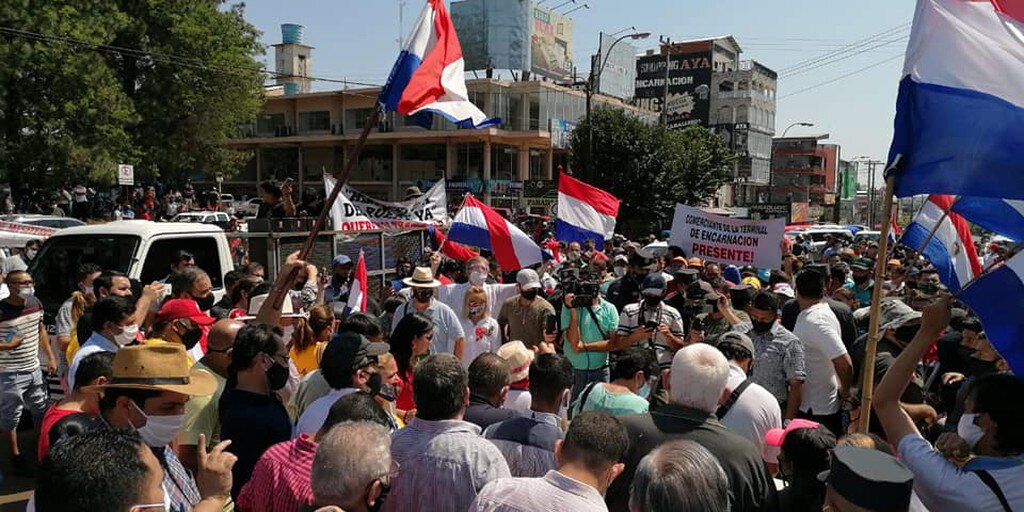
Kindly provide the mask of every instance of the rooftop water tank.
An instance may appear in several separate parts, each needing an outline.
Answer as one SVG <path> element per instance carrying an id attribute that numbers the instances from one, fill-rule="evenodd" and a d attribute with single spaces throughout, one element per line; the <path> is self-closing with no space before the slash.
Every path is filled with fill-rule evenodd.
<path id="1" fill-rule="evenodd" d="M 303 32 L 304 28 L 302 25 L 287 23 L 281 25 L 282 35 L 282 40 L 284 44 L 302 44 L 303 40 Z"/>
<path id="2" fill-rule="evenodd" d="M 301 91 L 298 83 L 287 82 L 283 84 L 284 90 L 284 94 L 287 95 L 297 94 Z"/>

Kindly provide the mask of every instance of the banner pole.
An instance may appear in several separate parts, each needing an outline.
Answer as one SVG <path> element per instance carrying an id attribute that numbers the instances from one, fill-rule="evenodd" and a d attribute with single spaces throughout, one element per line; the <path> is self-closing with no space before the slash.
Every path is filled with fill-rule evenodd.
<path id="1" fill-rule="evenodd" d="M 316 220 L 311 228 L 308 236 L 299 252 L 298 258 L 304 261 L 313 247 L 317 237 L 325 226 L 327 217 L 340 192 L 347 181 L 352 169 L 359 158 L 369 135 L 374 127 L 378 124 L 381 117 L 383 106 L 377 105 L 372 115 L 368 117 L 360 135 L 340 174 L 335 175 L 336 182 L 331 192 L 326 199 Z M 292 269 L 291 278 L 272 289 L 268 298 L 277 310 L 280 310 L 288 291 L 285 284 L 293 280 L 299 269 Z"/>
<path id="2" fill-rule="evenodd" d="M 865 432 L 869 431 L 872 398 L 875 362 L 879 337 L 880 317 L 880 304 L 882 295 L 885 264 L 884 258 L 878 258 L 875 263 L 874 278 L 869 315 L 870 321 L 866 351 L 862 367 L 861 400 L 859 424 L 859 431 Z M 893 198 L 896 177 L 894 172 L 887 172 L 883 210 L 886 215 L 883 223 L 879 241 L 879 255 L 887 255 L 892 220 Z"/>

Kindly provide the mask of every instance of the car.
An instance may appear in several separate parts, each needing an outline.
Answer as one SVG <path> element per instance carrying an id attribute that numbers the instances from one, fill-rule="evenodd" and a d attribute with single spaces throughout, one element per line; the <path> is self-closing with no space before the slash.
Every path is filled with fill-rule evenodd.
<path id="1" fill-rule="evenodd" d="M 230 215 L 234 215 L 235 211 L 235 200 L 233 195 L 229 194 L 225 194 L 221 193 L 219 197 L 219 210 L 226 212 Z"/>
<path id="2" fill-rule="evenodd" d="M 30 214 L 16 214 L 14 215 L 6 215 L 0 216 L 0 220 L 37 226 L 61 229 L 70 227 L 83 226 L 87 223 L 73 217 L 66 217 L 46 215 Z"/>
<path id="3" fill-rule="evenodd" d="M 259 197 L 241 201 L 234 201 L 234 207 L 235 215 L 241 218 L 257 216 L 259 208 L 263 201 Z"/>
<path id="4" fill-rule="evenodd" d="M 188 212 L 180 213 L 171 219 L 171 222 L 192 223 L 211 224 L 220 227 L 226 231 L 232 231 L 234 228 L 231 216 L 225 212 L 216 212 L 199 211 L 195 212 Z"/>
<path id="5" fill-rule="evenodd" d="M 874 242 L 878 242 L 881 235 L 881 231 L 867 230 L 862 230 L 857 233 L 854 237 L 854 244 L 862 241 L 867 242 L 873 241 Z"/>

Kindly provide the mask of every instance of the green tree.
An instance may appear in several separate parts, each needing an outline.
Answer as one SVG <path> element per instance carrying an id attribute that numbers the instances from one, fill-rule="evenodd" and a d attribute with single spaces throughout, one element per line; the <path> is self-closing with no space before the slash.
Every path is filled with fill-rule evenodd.
<path id="1" fill-rule="evenodd" d="M 262 98 L 263 76 L 254 57 L 263 53 L 258 31 L 244 20 L 242 6 L 225 6 L 223 0 L 10 0 L 0 3 L 0 26 L 19 32 L 0 31 L 0 178 L 13 184 L 52 185 L 83 178 L 113 184 L 117 163 L 133 163 L 138 177 L 158 177 L 173 181 L 201 174 L 230 173 L 239 168 L 244 155 L 224 149 L 222 144 L 238 126 L 256 117 Z"/>
<path id="2" fill-rule="evenodd" d="M 593 169 L 586 169 L 589 128 L 586 121 L 579 124 L 572 134 L 573 169 L 577 177 L 622 199 L 618 220 L 619 230 L 632 235 L 643 235 L 669 228 L 676 204 L 681 203 L 696 206 L 708 204 L 712 196 L 729 178 L 735 153 L 723 144 L 720 138 L 705 128 L 694 126 L 681 130 L 668 130 L 656 124 L 651 124 L 616 109 L 599 109 L 592 112 L 593 134 Z"/>

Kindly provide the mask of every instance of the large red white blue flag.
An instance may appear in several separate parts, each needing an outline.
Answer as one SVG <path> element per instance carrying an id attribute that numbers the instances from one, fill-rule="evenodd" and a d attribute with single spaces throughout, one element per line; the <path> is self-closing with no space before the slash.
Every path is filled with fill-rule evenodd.
<path id="1" fill-rule="evenodd" d="M 558 204 L 556 226 L 556 236 L 559 241 L 584 243 L 588 240 L 594 240 L 598 250 L 603 250 L 603 242 L 613 236 L 620 205 L 619 199 L 605 191 L 576 179 L 564 173 L 559 173 L 558 192 Z"/>
<path id="2" fill-rule="evenodd" d="M 386 109 L 411 117 L 416 124 L 429 128 L 432 121 L 432 114 L 440 114 L 462 128 L 482 128 L 499 124 L 500 118 L 489 118 L 469 100 L 464 77 L 465 67 L 461 46 L 449 14 L 442 0 L 429 0 L 422 11 L 393 68 L 379 99 Z"/>
<path id="3" fill-rule="evenodd" d="M 471 195 L 467 195 L 465 203 L 455 217 L 448 234 L 448 240 L 490 250 L 502 269 L 506 271 L 515 270 L 543 262 L 544 254 L 539 246 L 525 233 L 498 213 Z"/>
<path id="4" fill-rule="evenodd" d="M 955 213 L 948 213 L 953 202 L 953 197 L 945 195 L 931 195 L 904 231 L 900 243 L 922 254 L 936 269 L 942 282 L 953 292 L 957 292 L 967 283 L 983 272 L 981 267 L 966 219 Z"/>
<path id="5" fill-rule="evenodd" d="M 918 0 L 898 97 L 894 137 L 890 152 L 890 163 L 898 153 L 902 159 L 896 182 L 896 194 L 902 197 L 920 194 L 948 194 L 961 196 L 1012 199 L 1024 199 L 1024 159 L 1021 152 L 1024 145 L 1024 75 L 1024 3 L 1012 0 Z"/>

